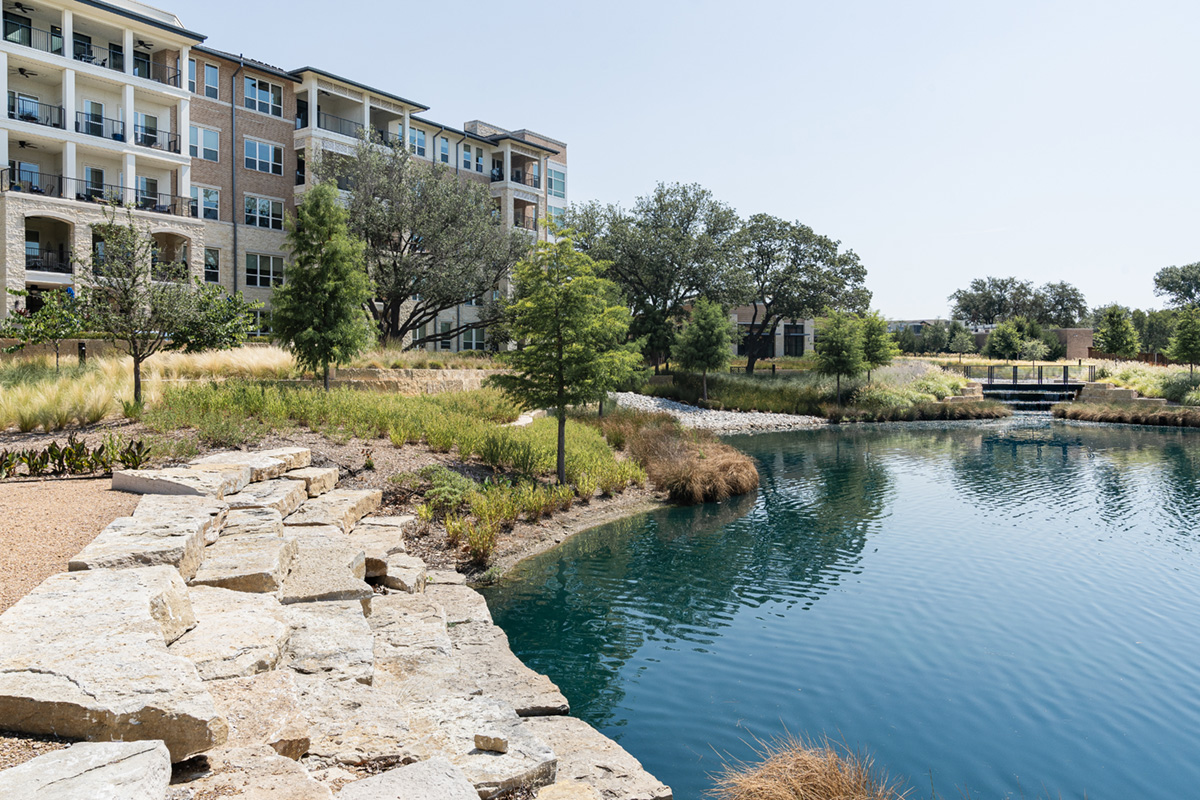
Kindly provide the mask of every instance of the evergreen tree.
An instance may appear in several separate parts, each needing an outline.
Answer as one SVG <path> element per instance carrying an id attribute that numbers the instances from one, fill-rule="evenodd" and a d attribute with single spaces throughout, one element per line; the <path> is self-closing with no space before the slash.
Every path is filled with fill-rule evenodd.
<path id="1" fill-rule="evenodd" d="M 926 353 L 935 354 L 945 352 L 949 341 L 948 332 L 945 324 L 939 320 L 931 323 L 924 327 L 922 338 L 923 349 Z"/>
<path id="2" fill-rule="evenodd" d="M 55 290 L 41 293 L 43 306 L 33 313 L 26 309 L 18 310 L 0 328 L 0 336 L 18 338 L 18 343 L 5 349 L 6 354 L 16 352 L 27 346 L 48 343 L 53 344 L 55 355 L 55 371 L 59 373 L 60 346 L 62 341 L 79 334 L 83 326 L 79 305 L 70 290 Z M 28 290 L 10 290 L 10 295 L 29 297 Z"/>
<path id="3" fill-rule="evenodd" d="M 1025 338 L 1021 329 L 1014 321 L 1006 321 L 996 326 L 988 336 L 983 351 L 985 355 L 991 358 L 1000 358 L 1006 360 L 1013 360 L 1019 358 Z"/>
<path id="4" fill-rule="evenodd" d="M 964 328 L 957 332 L 951 340 L 949 346 L 950 352 L 959 354 L 961 363 L 963 354 L 975 352 L 975 345 L 974 336 Z"/>
<path id="5" fill-rule="evenodd" d="M 840 312 L 833 312 L 825 321 L 817 346 L 818 371 L 822 374 L 835 376 L 837 383 L 837 403 L 841 406 L 841 376 L 852 377 L 861 373 L 866 367 L 863 349 L 863 337 L 860 323 L 853 316 Z"/>
<path id="6" fill-rule="evenodd" d="M 703 400 L 708 401 L 707 384 L 707 375 L 710 370 L 721 370 L 727 366 L 732 354 L 732 324 L 720 305 L 706 298 L 700 298 L 692 307 L 690 319 L 677 338 L 671 355 L 679 368 L 690 371 L 700 370 L 702 374 Z"/>
<path id="7" fill-rule="evenodd" d="M 916 335 L 912 332 L 911 327 L 906 325 L 902 329 L 896 336 L 896 342 L 902 353 L 907 354 L 915 354 L 920 346 Z"/>
<path id="8" fill-rule="evenodd" d="M 338 202 L 338 191 L 332 183 L 324 183 L 308 191 L 297 208 L 295 220 L 289 220 L 287 242 L 293 260 L 285 267 L 285 284 L 275 290 L 272 299 L 272 325 L 275 337 L 293 351 L 301 367 L 321 372 L 325 389 L 329 389 L 329 366 L 347 361 L 370 342 L 370 325 L 361 308 L 371 297 L 368 279 L 362 267 L 362 246 L 348 234 L 347 213 Z"/>
<path id="9" fill-rule="evenodd" d="M 596 276 L 596 264 L 589 256 L 574 249 L 571 239 L 564 234 L 555 243 L 539 242 L 532 258 L 519 262 L 514 272 L 515 296 L 505 310 L 505 329 L 515 341 L 524 343 L 519 349 L 499 354 L 513 372 L 492 377 L 489 381 L 528 407 L 555 408 L 558 420 L 557 477 L 560 484 L 566 483 L 565 440 L 567 406 L 593 402 L 604 396 L 617 376 L 629 374 L 641 364 L 638 342 L 626 343 L 630 319 L 628 308 L 614 301 L 618 289 L 612 282 Z"/>
<path id="10" fill-rule="evenodd" d="M 1139 339 L 1129 313 L 1124 307 L 1113 305 L 1102 310 L 1098 322 L 1095 334 L 1096 346 L 1105 353 L 1126 358 L 1135 358 L 1140 350 Z"/>
<path id="11" fill-rule="evenodd" d="M 1181 311 L 1176 319 L 1175 332 L 1170 341 L 1167 354 L 1170 359 L 1177 362 L 1189 364 L 1191 373 L 1194 374 L 1195 365 L 1200 361 L 1200 306 L 1194 305 Z"/>
<path id="12" fill-rule="evenodd" d="M 900 352 L 898 345 L 887 329 L 887 321 L 877 312 L 871 312 L 863 317 L 861 324 L 863 347 L 863 358 L 866 365 L 868 383 L 871 370 L 890 364 Z"/>

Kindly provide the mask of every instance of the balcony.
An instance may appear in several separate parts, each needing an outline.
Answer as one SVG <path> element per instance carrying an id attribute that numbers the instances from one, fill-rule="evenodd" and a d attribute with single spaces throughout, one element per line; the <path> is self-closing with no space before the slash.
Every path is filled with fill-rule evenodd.
<path id="1" fill-rule="evenodd" d="M 536 216 L 529 214 L 524 215 L 515 215 L 513 223 L 515 227 L 535 232 L 538 230 L 538 222 Z"/>
<path id="2" fill-rule="evenodd" d="M 61 34 L 42 30 L 14 21 L 5 19 L 3 23 L 4 38 L 7 42 L 28 47 L 55 55 L 63 55 L 63 38 Z"/>
<path id="3" fill-rule="evenodd" d="M 139 210 L 181 216 L 196 217 L 190 198 L 155 192 L 145 192 L 124 186 L 105 184 L 24 170 L 15 171 L 7 168 L 0 170 L 0 192 L 23 192 L 34 195 L 70 199 L 82 202 L 121 206 L 128 191 L 132 191 L 136 199 L 134 207 Z"/>
<path id="4" fill-rule="evenodd" d="M 518 169 L 513 169 L 509 181 L 534 188 L 540 188 L 540 177 L 537 175 L 530 174 Z M 498 168 L 494 168 L 491 172 L 491 182 L 498 182 L 504 180 L 504 175 L 502 169 Z"/>
<path id="5" fill-rule="evenodd" d="M 364 126 L 359 122 L 354 121 L 332 115 L 319 111 L 318 114 L 318 127 L 322 129 L 353 138 L 358 138 Z"/>
<path id="6" fill-rule="evenodd" d="M 403 147 L 403 141 L 402 134 L 388 132 L 386 129 L 375 129 L 375 133 L 379 136 L 381 142 L 386 145 L 393 147 Z"/>
<path id="7" fill-rule="evenodd" d="M 133 72 L 135 76 L 178 88 L 181 86 L 181 73 L 178 69 L 155 62 L 152 62 L 135 57 L 133 64 Z"/>
<path id="8" fill-rule="evenodd" d="M 133 142 L 137 145 L 172 153 L 180 153 L 181 141 L 179 135 L 143 126 L 135 125 Z"/>
<path id="9" fill-rule="evenodd" d="M 76 39 L 73 48 L 73 56 L 74 60 L 110 69 L 119 72 L 124 72 L 124 53 L 107 48 L 94 48 L 90 43 Z"/>
<path id="10" fill-rule="evenodd" d="M 30 270 L 62 274 L 71 274 L 73 270 L 70 260 L 58 253 L 50 251 L 42 252 L 31 252 L 27 250 L 25 257 L 25 264 L 26 270 Z"/>
<path id="11" fill-rule="evenodd" d="M 62 107 L 45 104 L 25 98 L 18 97 L 10 92 L 8 100 L 8 117 L 11 119 L 54 128 L 64 129 L 64 111 Z"/>
<path id="12" fill-rule="evenodd" d="M 77 116 L 75 128 L 76 132 L 121 142 L 125 142 L 125 125 L 124 121 L 106 118 L 86 112 L 77 112 Z"/>

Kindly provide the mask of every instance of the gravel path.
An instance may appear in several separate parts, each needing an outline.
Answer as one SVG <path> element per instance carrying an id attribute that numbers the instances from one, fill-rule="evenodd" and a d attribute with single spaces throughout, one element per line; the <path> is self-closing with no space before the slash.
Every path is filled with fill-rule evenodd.
<path id="1" fill-rule="evenodd" d="M 769 413 L 708 410 L 666 399 L 631 393 L 612 393 L 619 406 L 643 411 L 668 413 L 676 417 L 684 426 L 709 430 L 718 434 L 738 434 L 807 429 L 827 424 L 825 420 L 819 417 Z"/>

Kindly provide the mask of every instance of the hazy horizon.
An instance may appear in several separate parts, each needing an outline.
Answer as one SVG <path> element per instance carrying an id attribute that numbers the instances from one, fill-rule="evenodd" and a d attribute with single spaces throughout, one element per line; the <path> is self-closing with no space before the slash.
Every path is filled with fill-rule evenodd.
<path id="1" fill-rule="evenodd" d="M 1093 307 L 1115 301 L 1137 308 L 1162 308 L 1151 278 L 1160 267 L 1200 260 L 1186 221 L 1198 218 L 1200 200 L 1187 190 L 1199 158 L 1188 133 L 1199 116 L 1190 94 L 1199 7 L 1170 3 L 1017 2 L 994 8 L 938 1 L 906 6 L 875 2 L 827 6 L 811 3 L 613 2 L 576 7 L 533 0 L 507 10 L 471 0 L 448 6 L 388 6 L 356 0 L 334 4 L 294 0 L 281 20 L 275 4 L 152 0 L 210 39 L 205 44 L 290 69 L 311 65 L 432 106 L 426 116 L 455 127 L 475 117 L 512 129 L 529 128 L 569 144 L 568 199 L 630 205 L 659 181 L 698 182 L 745 216 L 761 211 L 804 223 L 856 250 L 867 268 L 875 306 L 894 319 L 946 316 L 948 294 L 977 277 L 1011 275 L 1040 284 L 1061 279 L 1078 285 Z"/>

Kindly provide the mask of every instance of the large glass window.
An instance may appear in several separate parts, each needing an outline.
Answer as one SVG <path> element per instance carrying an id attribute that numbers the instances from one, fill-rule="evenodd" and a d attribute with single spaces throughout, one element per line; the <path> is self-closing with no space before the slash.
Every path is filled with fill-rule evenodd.
<path id="1" fill-rule="evenodd" d="M 219 99 L 219 70 L 217 66 L 210 64 L 205 64 L 204 71 L 204 93 L 208 98 Z"/>
<path id="2" fill-rule="evenodd" d="M 548 181 L 547 185 L 550 195 L 559 198 L 565 198 L 566 194 L 566 181 L 565 172 L 553 169 L 548 169 Z"/>
<path id="3" fill-rule="evenodd" d="M 192 158 L 199 158 L 215 162 L 219 160 L 219 132 L 195 126 L 190 126 L 189 135 L 189 152 Z"/>
<path id="4" fill-rule="evenodd" d="M 212 220 L 219 220 L 219 190 L 193 186 L 191 190 L 192 216 Z"/>
<path id="5" fill-rule="evenodd" d="M 483 350 L 485 343 L 485 333 L 484 329 L 474 329 L 466 331 L 462 336 L 461 345 L 461 350 Z"/>
<path id="6" fill-rule="evenodd" d="M 440 340 L 440 349 L 448 351 L 452 349 L 453 341 L 450 335 L 451 327 L 451 322 L 439 322 L 440 330 L 442 337 Z"/>
<path id="7" fill-rule="evenodd" d="M 283 150 L 280 146 L 247 138 L 245 142 L 245 167 L 251 170 L 278 175 L 283 175 Z"/>
<path id="8" fill-rule="evenodd" d="M 425 131 L 410 127 L 409 137 L 410 139 L 410 148 L 413 153 L 421 157 L 426 156 L 426 133 Z"/>
<path id="9" fill-rule="evenodd" d="M 283 116 L 282 105 L 282 87 L 264 80 L 248 76 L 245 80 L 244 99 L 244 104 L 246 108 L 279 117 Z"/>
<path id="10" fill-rule="evenodd" d="M 484 169 L 484 151 L 482 147 L 478 146 L 475 148 L 476 154 L 476 158 L 475 169 L 477 173 L 483 173 Z"/>
<path id="11" fill-rule="evenodd" d="M 282 285 L 283 281 L 283 257 L 253 253 L 246 253 L 245 278 L 247 286 L 265 288 Z"/>
<path id="12" fill-rule="evenodd" d="M 247 194 L 245 198 L 245 211 L 244 222 L 248 225 L 279 230 L 283 230 L 283 201 Z"/>
<path id="13" fill-rule="evenodd" d="M 472 166 L 472 147 L 469 145 L 464 145 L 462 164 L 463 168 L 470 170 Z"/>
<path id="14" fill-rule="evenodd" d="M 445 137 L 440 137 L 440 159 L 442 163 L 450 163 L 450 152 L 449 139 Z"/>
<path id="15" fill-rule="evenodd" d="M 204 278 L 206 282 L 215 283 L 220 283 L 220 251 L 213 248 L 205 248 L 204 257 Z"/>
<path id="16" fill-rule="evenodd" d="M 195 59 L 188 59 L 188 90 L 193 93 L 196 93 L 197 73 L 197 67 Z"/>
<path id="17" fill-rule="evenodd" d="M 137 200 L 137 206 L 144 208 L 148 207 L 152 208 L 158 205 L 158 183 L 157 179 L 138 175 L 136 188 Z"/>

